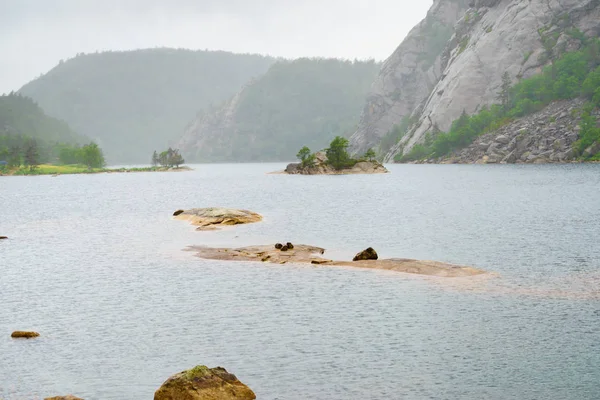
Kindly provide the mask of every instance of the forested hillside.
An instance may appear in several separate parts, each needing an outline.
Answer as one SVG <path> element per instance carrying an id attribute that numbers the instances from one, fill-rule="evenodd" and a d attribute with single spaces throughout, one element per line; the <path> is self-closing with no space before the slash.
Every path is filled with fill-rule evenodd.
<path id="1" fill-rule="evenodd" d="M 20 92 L 33 98 L 49 115 L 65 120 L 72 128 L 96 141 L 104 149 L 108 162 L 148 162 L 153 150 L 164 148 L 180 136 L 185 126 L 200 110 L 218 106 L 233 95 L 252 78 L 263 74 L 275 60 L 271 58 L 257 55 L 235 54 L 226 52 L 196 51 L 163 48 L 120 52 L 108 52 L 92 54 L 82 54 L 61 63 L 49 72 L 24 86 Z"/>
<path id="2" fill-rule="evenodd" d="M 365 97 L 381 65 L 373 61 L 355 62 L 332 59 L 304 59 L 292 61 L 282 61 L 273 65 L 265 75 L 249 84 L 224 106 L 217 110 L 202 115 L 190 124 L 179 144 L 187 160 L 201 162 L 226 161 L 270 161 L 293 160 L 299 148 L 305 145 L 315 150 L 324 148 L 335 136 L 347 136 L 353 132 Z"/>
<path id="3" fill-rule="evenodd" d="M 35 140 L 41 161 L 46 162 L 51 161 L 57 154 L 62 144 L 72 145 L 85 143 L 88 139 L 76 133 L 63 121 L 47 116 L 41 108 L 31 99 L 18 94 L 12 94 L 0 96 L 0 161 L 8 159 L 12 150 L 20 152 L 29 141 Z"/>

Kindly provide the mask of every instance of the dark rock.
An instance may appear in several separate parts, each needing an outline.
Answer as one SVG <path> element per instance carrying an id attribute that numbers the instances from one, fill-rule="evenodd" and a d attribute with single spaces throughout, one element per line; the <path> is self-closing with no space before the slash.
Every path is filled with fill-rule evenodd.
<path id="1" fill-rule="evenodd" d="M 281 250 L 283 246 L 281 243 L 277 243 L 276 245 L 275 243 L 275 249 L 277 249 Z"/>
<path id="2" fill-rule="evenodd" d="M 185 211 L 180 209 L 180 210 L 175 211 L 173 214 L 173 216 L 177 216 L 185 212 Z"/>
<path id="3" fill-rule="evenodd" d="M 288 251 L 289 249 L 287 245 L 283 245 L 280 250 L 283 251 Z"/>
<path id="4" fill-rule="evenodd" d="M 377 260 L 378 259 L 378 255 L 375 250 L 371 247 L 370 247 L 365 250 L 359 253 L 354 257 L 353 261 L 373 260 Z"/>
<path id="5" fill-rule="evenodd" d="M 40 334 L 36 332 L 32 331 L 14 331 L 11 335 L 12 338 L 22 338 L 27 339 L 34 338 L 40 336 Z"/>
<path id="6" fill-rule="evenodd" d="M 294 249 L 294 245 L 292 243 L 288 242 L 287 242 L 286 246 L 287 246 L 289 250 Z"/>
<path id="7" fill-rule="evenodd" d="M 6 236 L 0 236 L 0 240 L 7 239 L 9 238 Z"/>

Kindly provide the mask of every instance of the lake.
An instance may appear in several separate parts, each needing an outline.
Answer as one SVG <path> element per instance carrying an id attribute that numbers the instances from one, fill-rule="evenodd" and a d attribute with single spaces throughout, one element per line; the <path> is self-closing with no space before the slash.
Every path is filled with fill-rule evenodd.
<path id="1" fill-rule="evenodd" d="M 284 164 L 232 164 L 224 165 L 195 165 L 191 172 L 78 175 L 0 178 L 0 234 L 10 238 L 0 242 L 0 399 L 32 399 L 72 393 L 88 400 L 148 399 L 170 375 L 197 365 L 224 366 L 266 400 L 419 399 L 599 399 L 600 391 L 600 165 L 391 165 L 387 175 L 325 176 L 267 175 Z M 451 279 L 360 269 L 201 260 L 185 249 L 188 245 L 239 246 L 289 241 L 326 247 L 330 258 L 347 259 L 370 245 L 382 256 L 435 260 L 474 266 L 492 272 L 485 276 Z M 212 206 L 243 208 L 263 214 L 264 222 L 211 232 L 197 232 L 186 222 L 171 219 L 175 209 Z M 38 340 L 11 340 L 11 331 L 28 328 L 42 333 Z"/>

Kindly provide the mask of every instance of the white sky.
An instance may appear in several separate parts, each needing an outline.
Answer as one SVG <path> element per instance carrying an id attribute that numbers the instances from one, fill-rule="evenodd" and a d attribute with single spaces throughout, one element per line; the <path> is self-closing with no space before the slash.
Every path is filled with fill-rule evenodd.
<path id="1" fill-rule="evenodd" d="M 293 58 L 304 56 L 316 56 L 384 60 L 398 46 L 409 30 L 423 18 L 431 5 L 433 0 L 175 0 L 0 0 L 0 93 L 18 89 L 24 84 L 52 68 L 62 59 L 68 59 L 81 52 L 159 47 L 220 50 L 245 53 L 258 53 Z"/>

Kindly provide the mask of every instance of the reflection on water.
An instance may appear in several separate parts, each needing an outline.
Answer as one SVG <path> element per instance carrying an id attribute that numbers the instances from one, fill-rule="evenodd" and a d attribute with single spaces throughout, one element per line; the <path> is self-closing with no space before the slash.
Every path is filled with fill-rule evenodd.
<path id="1" fill-rule="evenodd" d="M 391 166 L 392 175 L 317 177 L 266 175 L 282 165 L 200 165 L 193 172 L 44 177 L 0 177 L 0 233 L 11 238 L 0 243 L 0 399 L 37 399 L 49 395 L 73 393 L 87 399 L 148 399 L 169 375 L 197 364 L 225 367 L 254 389 L 260 399 L 302 400 L 373 399 L 596 399 L 600 397 L 600 262 L 600 201 L 600 166 Z M 327 248 L 330 258 L 350 258 L 358 251 L 372 245 L 381 256 L 440 260 L 490 270 L 493 274 L 469 278 L 443 279 L 361 269 L 207 261 L 182 250 L 189 245 L 240 246 L 278 242 L 309 243 Z M 215 205 L 246 208 L 265 215 L 262 223 L 211 232 L 196 232 L 187 223 L 169 218 L 174 209 Z M 12 341 L 11 330 L 35 329 L 43 335 L 33 341 Z"/>

